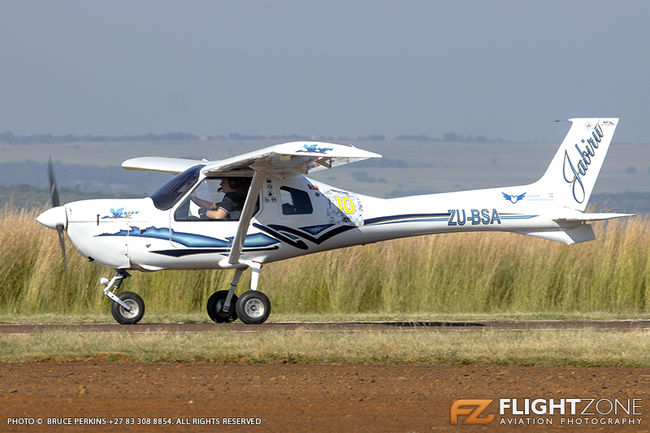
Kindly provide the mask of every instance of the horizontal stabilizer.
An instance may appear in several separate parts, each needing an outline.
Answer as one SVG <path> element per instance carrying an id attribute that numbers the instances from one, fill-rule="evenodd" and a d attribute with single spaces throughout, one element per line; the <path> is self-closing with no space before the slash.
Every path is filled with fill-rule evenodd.
<path id="1" fill-rule="evenodd" d="M 516 232 L 525 235 L 564 243 L 568 245 L 594 240 L 595 236 L 591 225 L 587 224 L 583 224 L 573 229 L 558 231 L 521 232 Z"/>
<path id="2" fill-rule="evenodd" d="M 558 217 L 554 217 L 553 220 L 561 223 L 568 222 L 578 222 L 595 221 L 599 221 L 634 216 L 634 214 L 610 213 L 586 213 L 577 212 L 567 215 L 560 216 Z"/>

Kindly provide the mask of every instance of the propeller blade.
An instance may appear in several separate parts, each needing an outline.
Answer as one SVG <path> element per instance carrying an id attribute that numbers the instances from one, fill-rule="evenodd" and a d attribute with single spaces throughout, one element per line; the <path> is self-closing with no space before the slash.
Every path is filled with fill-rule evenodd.
<path id="1" fill-rule="evenodd" d="M 50 156 L 48 163 L 48 176 L 50 187 L 50 191 L 52 207 L 55 208 L 60 206 L 60 199 L 53 166 L 52 158 Z M 56 228 L 58 235 L 63 256 L 64 268 L 67 267 L 67 263 L 65 246 L 64 227 L 61 225 L 57 225 Z"/>
<path id="2" fill-rule="evenodd" d="M 50 191 L 51 197 L 52 207 L 56 207 L 60 206 L 60 200 L 58 192 L 58 189 L 54 172 L 53 164 L 50 156 L 48 166 L 48 175 L 50 187 Z"/>
<path id="3" fill-rule="evenodd" d="M 64 262 L 64 267 L 68 266 L 67 265 L 66 254 L 65 246 L 64 231 L 63 226 L 59 225 L 56 228 L 58 234 Z"/>

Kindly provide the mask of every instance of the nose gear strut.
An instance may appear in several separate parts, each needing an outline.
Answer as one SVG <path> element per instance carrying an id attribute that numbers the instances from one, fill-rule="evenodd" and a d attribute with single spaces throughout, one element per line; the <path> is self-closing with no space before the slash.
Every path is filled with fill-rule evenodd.
<path id="1" fill-rule="evenodd" d="M 103 293 L 113 301 L 111 309 L 112 314 L 116 321 L 121 324 L 135 324 L 139 322 L 144 315 L 145 307 L 144 302 L 140 296 L 132 292 L 123 292 L 117 295 L 115 293 L 122 283 L 125 278 L 132 277 L 129 273 L 122 269 L 116 269 L 114 277 L 110 281 L 105 278 L 100 279 L 100 283 L 105 286 Z"/>

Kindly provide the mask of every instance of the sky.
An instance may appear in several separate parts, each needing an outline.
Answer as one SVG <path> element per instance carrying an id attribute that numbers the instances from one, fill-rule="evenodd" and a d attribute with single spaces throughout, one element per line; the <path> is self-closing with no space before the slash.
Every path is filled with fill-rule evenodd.
<path id="1" fill-rule="evenodd" d="M 186 132 L 201 135 L 254 134 L 269 135 L 346 136 L 426 134 L 437 138 L 450 131 L 510 140 L 541 141 L 563 137 L 567 126 L 558 127 L 553 120 L 577 117 L 621 117 L 616 141 L 639 143 L 650 142 L 650 1 L 438 1 L 332 0 L 317 2 L 295 0 L 249 1 L 82 0 L 28 1 L 0 3 L 0 130 L 22 135 L 45 133 L 60 134 L 127 135 L 151 133 Z"/>

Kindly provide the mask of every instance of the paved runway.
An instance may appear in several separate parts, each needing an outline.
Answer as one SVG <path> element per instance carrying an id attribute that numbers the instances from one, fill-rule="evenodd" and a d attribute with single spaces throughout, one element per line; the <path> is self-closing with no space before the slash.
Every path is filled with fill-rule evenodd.
<path id="1" fill-rule="evenodd" d="M 650 330 L 650 320 L 478 320 L 476 321 L 393 321 L 359 322 L 273 322 L 260 325 L 247 325 L 241 322 L 236 322 L 228 324 L 204 323 L 143 323 L 135 325 L 120 325 L 116 323 L 47 324 L 0 324 L 0 334 L 25 334 L 49 331 L 96 332 L 124 332 L 147 333 L 165 332 L 172 333 L 231 332 L 287 331 L 296 330 L 317 332 L 332 331 L 341 331 L 350 332 L 371 330 L 376 331 L 466 331 L 489 330 L 569 330 L 586 329 L 620 331 L 643 330 Z"/>

